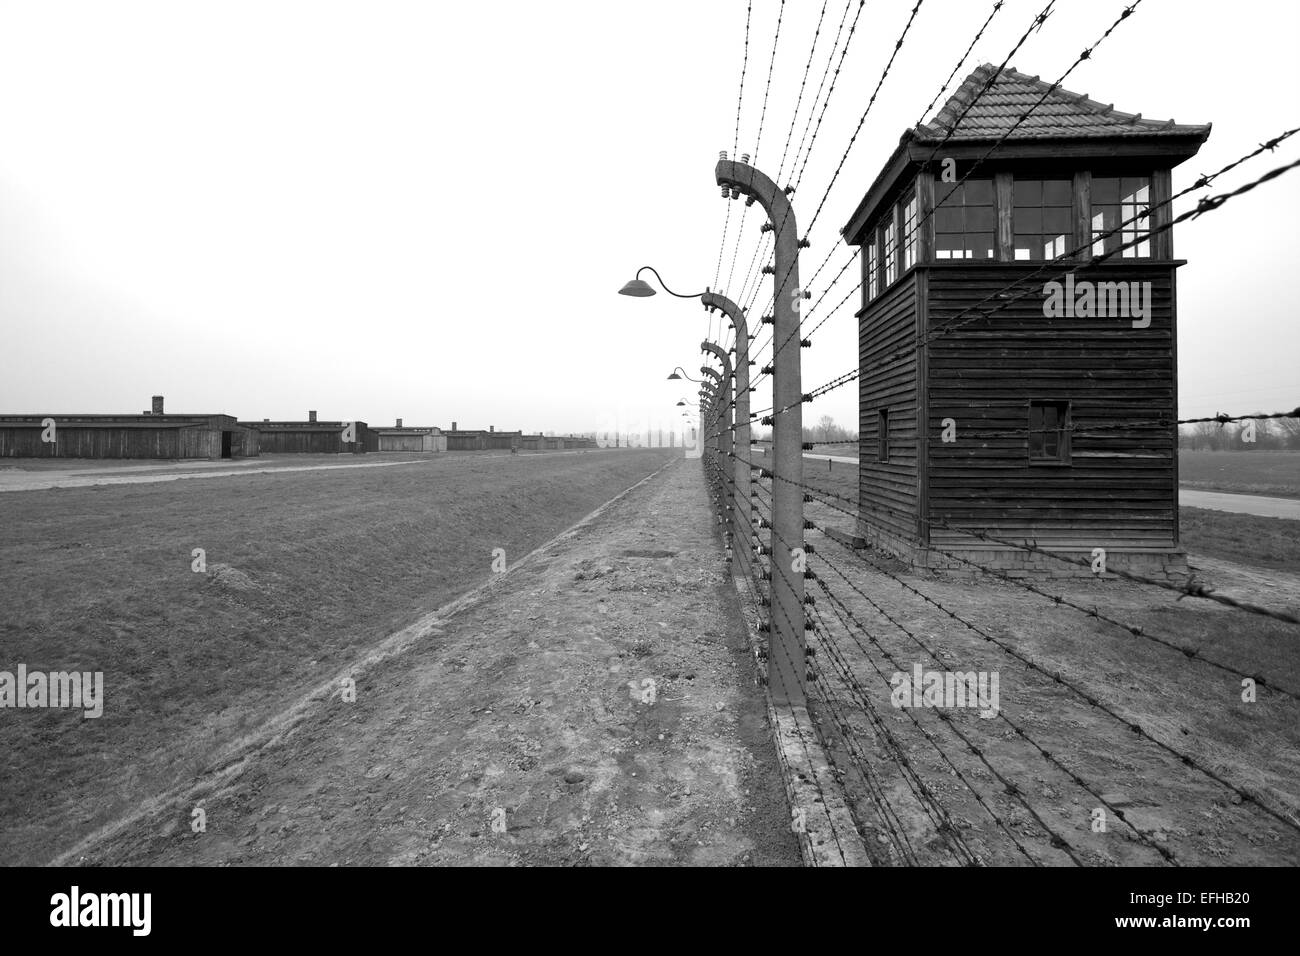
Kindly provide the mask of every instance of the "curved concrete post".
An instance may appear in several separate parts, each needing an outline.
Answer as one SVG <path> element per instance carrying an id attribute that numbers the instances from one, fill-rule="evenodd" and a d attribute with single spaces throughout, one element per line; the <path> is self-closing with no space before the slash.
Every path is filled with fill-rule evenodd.
<path id="1" fill-rule="evenodd" d="M 715 370 L 707 366 L 702 366 L 700 370 L 702 374 L 712 377 L 712 381 L 705 379 L 706 384 L 712 386 L 713 392 L 711 396 L 709 414 L 704 417 L 704 435 L 708 440 L 707 446 L 715 456 L 721 454 L 721 430 L 718 425 L 717 421 L 721 410 L 719 406 L 722 400 L 723 389 L 722 384 L 722 376 Z"/>
<path id="2" fill-rule="evenodd" d="M 771 606 L 769 661 L 769 685 L 774 701 L 800 706 L 806 699 L 804 576 L 794 568 L 803 566 L 804 520 L 803 514 L 802 403 L 798 312 L 802 294 L 799 287 L 798 256 L 800 244 L 794 211 L 787 197 L 768 176 L 747 163 L 721 159 L 715 167 L 716 183 L 753 198 L 764 207 L 774 236 L 773 391 L 771 423 L 773 427 L 773 473 L 780 478 L 772 482 L 771 577 Z"/>
<path id="3" fill-rule="evenodd" d="M 729 318 L 735 330 L 733 451 L 735 456 L 732 460 L 734 520 L 734 529 L 739 529 L 744 537 L 743 545 L 752 551 L 753 532 L 751 494 L 751 463 L 753 456 L 750 439 L 750 400 L 748 334 L 745 312 L 730 299 L 717 293 L 706 291 L 701 297 L 706 311 L 719 310 Z"/>
<path id="4" fill-rule="evenodd" d="M 730 356 L 721 346 L 706 340 L 701 343 L 701 351 L 713 354 L 723 365 L 723 374 L 716 427 L 718 432 L 720 473 L 723 480 L 724 501 L 723 506 L 725 540 L 729 560 L 735 537 L 734 483 L 733 479 L 735 456 L 733 445 L 734 438 L 732 417 L 734 372 Z"/>
<path id="5" fill-rule="evenodd" d="M 719 377 L 709 369 L 705 368 L 701 371 L 713 373 L 714 380 L 705 377 L 700 389 L 700 432 L 699 439 L 703 452 L 703 456 L 709 467 L 708 477 L 711 485 L 714 483 L 718 466 L 718 447 L 716 434 L 718 430 L 715 423 L 719 398 L 721 391 L 718 384 Z"/>

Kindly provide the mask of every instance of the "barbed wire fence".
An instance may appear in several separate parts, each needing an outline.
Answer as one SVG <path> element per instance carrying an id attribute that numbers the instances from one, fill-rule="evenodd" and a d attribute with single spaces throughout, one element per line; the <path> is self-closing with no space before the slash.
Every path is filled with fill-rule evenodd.
<path id="1" fill-rule="evenodd" d="M 1172 204 L 1289 140 L 1300 128 L 1286 130 L 1213 173 L 1116 224 L 939 320 L 913 343 L 880 355 L 804 393 L 795 403 L 773 404 L 738 422 L 721 383 L 701 388 L 703 464 L 719 527 L 730 528 L 739 467 L 749 471 L 751 527 L 737 528 L 726 553 L 746 597 L 760 665 L 778 661 L 805 676 L 814 724 L 834 758 L 836 775 L 854 790 L 857 834 L 881 863 L 979 865 L 997 862 L 1094 865 L 1116 861 L 1094 845 L 1096 812 L 1116 821 L 1126 840 L 1123 860 L 1178 866 L 1185 862 L 1158 826 L 1126 809 L 1115 784 L 1027 708 L 997 709 L 991 721 L 965 721 L 949 709 L 888 706 L 912 668 L 979 653 L 999 668 L 1012 668 L 1028 696 L 1077 710 L 1080 724 L 1121 729 L 1132 747 L 1170 779 L 1216 791 L 1259 825 L 1300 847 L 1300 806 L 1295 797 L 1216 760 L 1160 715 L 1140 714 L 1118 702 L 1102 676 L 1044 646 L 1018 629 L 994 624 L 949 581 L 911 569 L 857 534 L 886 515 L 855 488 L 852 497 L 781 466 L 754 438 L 749 448 L 723 447 L 740 425 L 776 425 L 785 413 L 981 323 L 988 330 L 1014 304 L 1078 269 L 1097 265 L 1280 177 L 1300 163 L 1286 163 L 1224 192 L 1198 197 L 1194 207 L 1174 216 Z M 1198 646 L 1173 627 L 1092 602 L 1053 576 L 1017 574 L 988 556 L 993 550 L 1038 558 L 1038 567 L 1131 587 L 1139 609 L 1163 595 L 1278 629 L 1276 641 L 1300 640 L 1300 617 L 1290 607 L 1271 607 L 1218 590 L 1192 569 L 1183 581 L 1156 577 L 1111 564 L 1098 571 L 1094 553 L 988 528 L 939 511 L 925 516 L 929 527 L 946 533 L 927 548 L 960 574 L 954 581 L 989 582 L 1016 594 L 1024 613 L 1065 612 L 1152 656 L 1161 671 L 1192 667 L 1198 681 L 1228 676 L 1287 708 L 1300 703 L 1300 688 L 1257 662 L 1236 659 L 1224 648 Z M 846 1 L 790 166 L 789 197 L 801 183 L 865 5 Z M 1180 419 L 1167 415 L 1066 424 L 1068 434 L 1082 438 L 1124 431 L 1148 435 L 1176 456 L 1179 426 L 1300 419 L 1296 410 Z M 776 355 L 792 343 L 807 349 L 811 335 L 863 290 L 865 277 L 805 331 L 806 324 L 857 257 L 851 251 L 783 340 L 772 332 L 735 362 L 768 355 L 748 391 L 775 376 Z M 781 298 L 789 277 L 764 264 L 783 222 L 765 224 L 733 298 L 747 314 L 759 300 L 765 275 L 772 275 L 771 310 Z M 972 163 L 960 181 L 967 182 L 1140 5 L 1136 0 Z M 917 0 L 803 234 L 804 248 L 923 5 Z M 999 65 L 967 100 L 927 160 L 932 163 L 1028 39 L 1049 21 L 1055 0 L 1038 11 Z M 828 12 L 823 1 L 804 64 L 776 181 L 781 181 Z M 815 540 L 778 532 L 776 486 L 795 487 L 810 510 L 802 526 Z M 1062 428 L 1002 428 L 963 427 L 961 441 L 1023 440 Z M 1045 801 L 1037 774 L 1046 774 L 1090 812 L 1082 821 Z M 939 102 L 1004 4 L 998 0 L 921 116 Z M 796 584 L 806 585 L 799 615 L 773 599 L 773 583 Z M 762 132 L 785 4 L 777 15 L 754 152 Z M 746 10 L 746 35 L 732 154 L 737 156 L 753 3 Z M 913 241 L 955 189 L 912 221 L 895 248 Z M 772 636 L 777 629 L 799 632 L 807 642 L 800 652 Z M 742 215 L 725 288 L 733 288 L 743 235 Z M 721 281 L 730 217 L 726 214 L 714 281 Z M 828 248 L 808 285 L 815 284 L 839 248 Z M 932 423 L 917 421 L 917 441 L 932 442 Z M 715 339 L 724 351 L 735 352 L 720 320 Z M 805 754 L 816 743 L 794 722 Z M 1099 243 L 1117 237 L 1118 245 L 1098 253 Z M 818 445 L 855 444 L 859 439 L 834 439 Z M 903 725 L 921 738 L 916 744 L 902 734 Z M 930 835 L 919 841 L 916 820 Z M 724 183 L 723 196 L 739 197 Z"/>

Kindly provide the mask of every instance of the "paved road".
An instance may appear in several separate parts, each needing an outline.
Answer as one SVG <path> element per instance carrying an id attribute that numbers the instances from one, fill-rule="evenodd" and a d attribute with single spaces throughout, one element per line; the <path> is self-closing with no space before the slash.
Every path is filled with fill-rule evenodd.
<path id="1" fill-rule="evenodd" d="M 1296 520 L 1300 520 L 1300 500 L 1240 494 L 1203 491 L 1180 488 L 1179 501 L 1181 506 Z"/>
<path id="2" fill-rule="evenodd" d="M 427 456 L 375 461 L 351 461 L 340 464 L 316 462 L 306 464 L 264 463 L 257 459 L 234 461 L 155 462 L 145 465 L 124 465 L 110 471 L 101 469 L 46 470 L 26 471 L 21 468 L 0 470 L 0 493 L 7 492 L 108 485 L 151 483 L 189 479 L 227 477 L 240 475 L 387 467 L 450 461 L 462 461 L 511 456 L 508 451 L 497 454 L 462 456 Z M 530 457 L 577 453 L 581 450 L 546 452 L 527 452 Z"/>

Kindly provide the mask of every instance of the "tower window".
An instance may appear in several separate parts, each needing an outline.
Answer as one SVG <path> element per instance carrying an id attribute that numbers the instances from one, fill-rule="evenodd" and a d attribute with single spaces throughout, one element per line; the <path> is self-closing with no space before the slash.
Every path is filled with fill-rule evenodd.
<path id="1" fill-rule="evenodd" d="M 935 182 L 935 258 L 939 260 L 956 259 L 994 259 L 995 222 L 993 181 L 989 179 L 972 179 L 960 184 Z"/>
<path id="2" fill-rule="evenodd" d="M 897 228 L 894 218 L 891 214 L 881 229 L 884 265 L 884 284 L 888 287 L 898 276 L 898 251 Z"/>
<path id="3" fill-rule="evenodd" d="M 899 206 L 902 234 L 900 238 L 902 254 L 902 269 L 905 270 L 915 265 L 917 258 L 917 201 L 914 191 L 911 196 L 900 202 Z"/>
<path id="4" fill-rule="evenodd" d="M 1019 260 L 1051 260 L 1063 254 L 1072 247 L 1072 182 L 1067 179 L 1037 180 L 1017 180 L 1013 187 L 1014 259 Z"/>
<path id="5" fill-rule="evenodd" d="M 863 247 L 863 262 L 864 280 L 866 291 L 866 297 L 868 301 L 874 298 L 879 293 L 879 257 L 874 230 L 870 239 Z"/>
<path id="6" fill-rule="evenodd" d="M 1151 256 L 1150 229 L 1150 181 L 1148 177 L 1096 177 L 1091 180 L 1091 223 L 1094 255 L 1100 256 L 1130 242 L 1135 243 L 1119 252 L 1120 258 L 1143 258 Z M 1120 226 L 1120 231 L 1108 236 L 1102 235 Z"/>

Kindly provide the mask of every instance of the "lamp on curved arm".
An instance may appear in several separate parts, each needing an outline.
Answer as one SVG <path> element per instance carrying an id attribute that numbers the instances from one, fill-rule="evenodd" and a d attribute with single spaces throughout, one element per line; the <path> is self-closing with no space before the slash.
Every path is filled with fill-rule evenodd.
<path id="1" fill-rule="evenodd" d="M 693 379 L 679 366 L 666 378 L 669 380 L 678 380 L 685 379 L 694 383 L 698 383 L 702 380 L 697 379 Z"/>
<path id="2" fill-rule="evenodd" d="M 657 271 L 652 266 L 643 266 L 637 272 L 635 277 L 627 283 L 619 290 L 619 294 L 635 297 L 648 297 L 656 294 L 655 290 L 646 282 L 640 279 L 641 273 L 648 270 L 653 273 L 665 291 L 676 297 L 685 298 L 700 298 L 705 293 L 683 294 L 677 293 L 668 288 Z"/>

